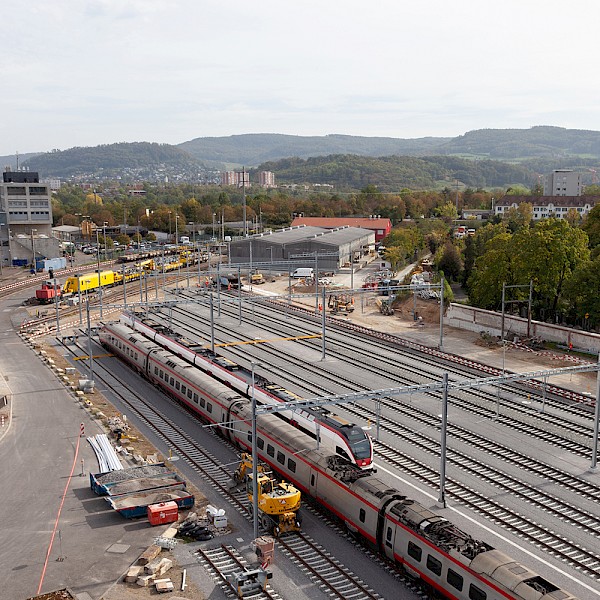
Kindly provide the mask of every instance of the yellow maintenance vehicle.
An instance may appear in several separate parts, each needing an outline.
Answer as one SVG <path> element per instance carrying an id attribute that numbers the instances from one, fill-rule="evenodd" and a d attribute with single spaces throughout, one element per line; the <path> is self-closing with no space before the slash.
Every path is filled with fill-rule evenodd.
<path id="1" fill-rule="evenodd" d="M 331 294 L 328 299 L 328 307 L 333 315 L 334 314 L 342 312 L 350 313 L 354 311 L 354 300 L 352 296 L 345 294 Z"/>
<path id="2" fill-rule="evenodd" d="M 257 285 L 264 284 L 266 281 L 262 273 L 258 272 L 256 272 L 251 274 L 250 279 L 250 283 L 254 285 Z"/>
<path id="3" fill-rule="evenodd" d="M 275 478 L 265 465 L 259 464 L 257 469 L 258 473 L 258 504 L 259 520 L 263 528 L 276 537 L 284 533 L 300 531 L 301 525 L 301 517 L 299 512 L 301 501 L 301 492 L 290 483 L 280 482 Z M 242 453 L 240 463 L 233 476 L 234 484 L 239 485 L 245 482 L 249 501 L 253 503 L 252 476 L 252 456 L 247 453 Z"/>

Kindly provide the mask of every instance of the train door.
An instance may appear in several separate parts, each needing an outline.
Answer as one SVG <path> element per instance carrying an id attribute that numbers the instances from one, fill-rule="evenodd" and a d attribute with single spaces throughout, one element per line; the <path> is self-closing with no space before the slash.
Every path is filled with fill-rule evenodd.
<path id="1" fill-rule="evenodd" d="M 315 469 L 311 469 L 309 480 L 309 495 L 314 498 L 317 498 L 318 482 L 318 473 Z"/>
<path id="2" fill-rule="evenodd" d="M 396 527 L 394 523 L 389 520 L 385 520 L 384 524 L 383 537 L 383 550 L 385 554 L 389 559 L 393 560 L 394 558 L 395 537 L 396 533 Z"/>

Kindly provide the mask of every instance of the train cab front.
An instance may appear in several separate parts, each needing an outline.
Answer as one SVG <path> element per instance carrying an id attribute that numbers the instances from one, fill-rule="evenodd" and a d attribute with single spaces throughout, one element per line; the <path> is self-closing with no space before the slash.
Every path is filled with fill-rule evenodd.
<path id="1" fill-rule="evenodd" d="M 367 470 L 373 468 L 373 447 L 371 438 L 365 430 L 355 425 L 342 428 L 343 435 L 347 439 L 350 450 L 352 454 L 352 460 L 360 469 Z"/>

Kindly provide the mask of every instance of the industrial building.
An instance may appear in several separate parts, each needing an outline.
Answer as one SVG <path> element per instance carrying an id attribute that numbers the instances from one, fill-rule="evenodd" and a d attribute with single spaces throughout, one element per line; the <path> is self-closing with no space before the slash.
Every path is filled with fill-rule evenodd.
<path id="1" fill-rule="evenodd" d="M 299 267 L 317 267 L 320 272 L 336 272 L 352 261 L 357 261 L 375 248 L 375 231 L 353 227 L 343 227 L 335 229 L 307 226 L 297 226 L 259 234 L 230 242 L 230 263 L 263 263 L 276 264 L 279 270 L 293 270 Z M 284 265 L 289 260 L 289 265 Z"/>
<path id="2" fill-rule="evenodd" d="M 6 170 L 0 183 L 0 267 L 15 264 L 27 264 L 35 258 L 60 256 L 58 242 L 52 237 L 52 212 L 51 193 L 49 185 L 40 183 L 38 172 L 29 171 L 12 171 Z"/>
<path id="3" fill-rule="evenodd" d="M 390 233 L 392 226 L 390 218 L 383 218 L 378 215 L 372 215 L 368 217 L 305 217 L 301 214 L 296 216 L 290 225 L 295 226 L 302 225 L 320 227 L 328 229 L 333 229 L 345 226 L 368 229 L 375 231 L 375 241 L 379 242 L 385 238 Z"/>

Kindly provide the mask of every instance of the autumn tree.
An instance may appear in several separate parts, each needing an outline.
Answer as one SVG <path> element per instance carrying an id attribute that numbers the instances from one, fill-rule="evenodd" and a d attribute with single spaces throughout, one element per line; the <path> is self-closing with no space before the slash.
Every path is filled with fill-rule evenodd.
<path id="1" fill-rule="evenodd" d="M 513 233 L 524 227 L 528 227 L 531 223 L 533 218 L 533 205 L 528 202 L 522 202 L 516 207 L 510 207 L 503 217 L 503 222 L 505 222 L 509 230 Z"/>

